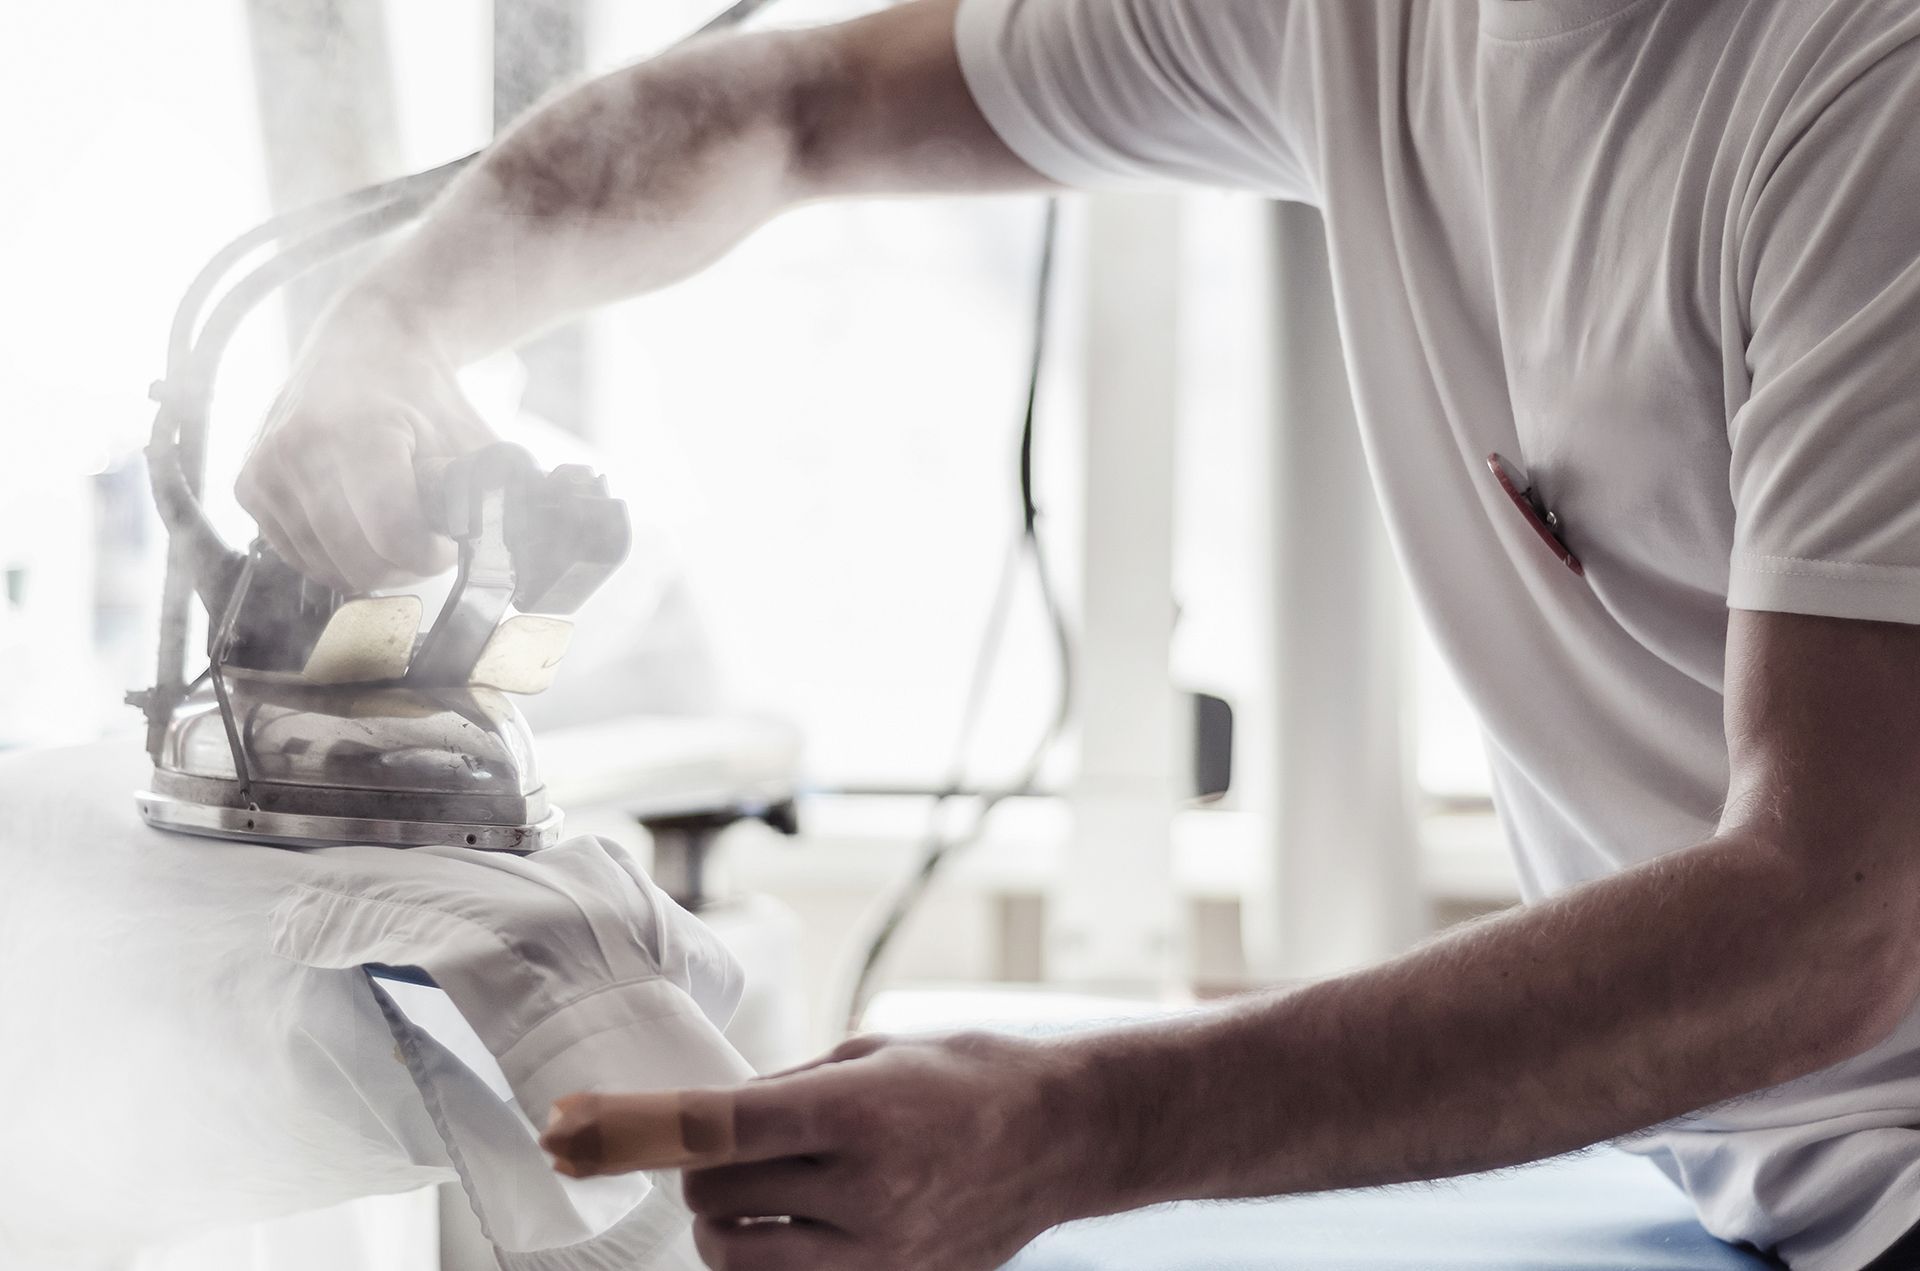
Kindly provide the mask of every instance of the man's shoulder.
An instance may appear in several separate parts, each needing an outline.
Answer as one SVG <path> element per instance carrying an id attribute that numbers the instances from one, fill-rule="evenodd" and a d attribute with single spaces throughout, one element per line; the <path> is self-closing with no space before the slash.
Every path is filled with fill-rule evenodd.
<path id="1" fill-rule="evenodd" d="M 1759 46 L 1768 53 L 1777 73 L 1773 87 L 1803 105 L 1839 97 L 1864 78 L 1890 66 L 1920 67 L 1920 6 L 1909 0 L 1795 0 L 1791 4 L 1770 0 L 1744 0 L 1761 26 Z"/>

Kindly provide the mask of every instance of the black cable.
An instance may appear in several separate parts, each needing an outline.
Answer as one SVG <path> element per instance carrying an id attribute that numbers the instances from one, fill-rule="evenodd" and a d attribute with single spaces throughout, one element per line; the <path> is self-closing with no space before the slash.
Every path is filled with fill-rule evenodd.
<path id="1" fill-rule="evenodd" d="M 981 838 L 990 814 L 1004 801 L 1032 790 L 1046 759 L 1070 722 L 1073 698 L 1073 663 L 1071 634 L 1038 531 L 1040 513 L 1034 493 L 1033 458 L 1037 404 L 1046 358 L 1051 293 L 1058 232 L 1058 200 L 1047 200 L 1036 284 L 1028 373 L 1019 451 L 1020 525 L 1004 565 L 975 660 L 948 782 L 935 796 L 917 866 L 896 888 L 863 956 L 847 999 L 847 1032 L 857 1032 L 886 953 L 931 886 L 944 862 Z M 1058 684 L 1055 710 L 1019 772 L 1007 785 L 978 796 L 978 806 L 965 832 L 949 836 L 941 831 L 946 805 L 964 793 L 966 761 L 1010 619 L 1014 587 L 1022 561 L 1031 561 L 1054 646 Z"/>
<path id="2" fill-rule="evenodd" d="M 1046 207 L 1035 305 L 1033 339 L 1020 449 L 1020 486 L 1023 534 L 1031 539 L 1035 534 L 1038 514 L 1033 483 L 1033 449 L 1037 401 L 1046 350 L 1046 337 L 1049 324 L 1051 285 L 1057 237 L 1058 199 L 1048 199 Z"/>

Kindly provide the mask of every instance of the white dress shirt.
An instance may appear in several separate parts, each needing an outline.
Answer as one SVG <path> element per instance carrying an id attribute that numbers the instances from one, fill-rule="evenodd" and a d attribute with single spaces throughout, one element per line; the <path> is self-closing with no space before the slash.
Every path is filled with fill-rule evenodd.
<path id="1" fill-rule="evenodd" d="M 578 1183 L 553 1175 L 534 1137 L 552 1099 L 573 1090 L 658 1088 L 739 1080 L 750 1070 L 719 1034 L 742 987 L 735 962 L 700 924 L 662 895 L 615 845 L 580 838 L 526 859 L 455 849 L 334 848 L 298 851 L 163 834 L 138 821 L 131 795 L 146 779 L 145 755 L 128 741 L 7 757 L 0 768 L 0 1086 L 13 1094 L 0 1123 L 0 1265 L 88 1265 L 203 1231 L 459 1178 L 508 1271 L 697 1268 L 677 1187 L 638 1177 Z M 374 979 L 366 964 L 422 970 L 437 990 Z"/>

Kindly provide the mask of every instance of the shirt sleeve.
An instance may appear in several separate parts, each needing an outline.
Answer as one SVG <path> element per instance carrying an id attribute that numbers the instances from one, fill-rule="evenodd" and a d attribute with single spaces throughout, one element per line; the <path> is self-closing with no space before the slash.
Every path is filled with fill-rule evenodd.
<path id="1" fill-rule="evenodd" d="M 1831 59 L 1784 110 L 1765 146 L 1770 169 L 1744 202 L 1745 225 L 1733 270 L 1750 332 L 1745 341 L 1746 398 L 1730 416 L 1731 490 L 1737 518 L 1727 603 L 1738 608 L 1920 624 L 1920 213 L 1920 133 L 1910 122 L 1920 115 L 1920 19 L 1910 18 Z"/>
<path id="2" fill-rule="evenodd" d="M 1296 201 L 1315 202 L 1311 0 L 962 0 L 955 35 L 962 69 L 974 98 L 996 133 L 1035 170 L 1064 184 L 1090 188 L 1141 188 L 1185 183 L 1244 190 Z"/>

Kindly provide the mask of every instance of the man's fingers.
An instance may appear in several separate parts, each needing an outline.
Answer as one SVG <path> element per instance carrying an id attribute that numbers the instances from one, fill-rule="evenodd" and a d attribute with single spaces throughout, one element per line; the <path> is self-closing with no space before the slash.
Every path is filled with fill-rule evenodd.
<path id="1" fill-rule="evenodd" d="M 435 420 L 403 400 L 382 395 L 359 399 L 329 415 L 324 427 L 308 414 L 289 414 L 304 380 L 290 386 L 243 469 L 236 490 L 268 540 L 291 566 L 339 590 L 355 591 L 440 572 L 452 564 L 453 544 L 428 523 L 414 469 L 415 452 L 458 454 L 487 439 L 486 426 L 452 390 Z"/>
<path id="2" fill-rule="evenodd" d="M 370 547 L 393 571 L 427 577 L 440 572 L 452 563 L 452 543 L 430 525 L 421 504 L 414 468 L 414 451 L 401 434 L 389 432 L 367 439 L 366 452 L 355 462 L 368 480 L 341 480 L 339 487 L 350 515 Z"/>
<path id="3" fill-rule="evenodd" d="M 276 513 L 263 499 L 257 503 L 243 503 L 248 513 L 254 519 L 260 535 L 281 559 L 298 571 L 306 573 L 303 562 L 300 557 L 293 537 L 281 523 Z"/>
<path id="4" fill-rule="evenodd" d="M 264 537 L 282 559 L 306 576 L 336 589 L 346 589 L 348 581 L 322 543 L 311 523 L 304 505 L 284 481 L 270 475 L 262 478 L 257 489 L 254 517 Z"/>
<path id="5" fill-rule="evenodd" d="M 236 485 L 236 494 L 242 507 L 255 522 L 261 536 L 281 559 L 298 571 L 312 578 L 315 570 L 328 568 L 324 559 L 309 559 L 307 549 L 318 550 L 298 505 L 280 492 L 266 465 L 258 465 L 252 459 Z"/>
<path id="6" fill-rule="evenodd" d="M 831 1146 L 821 1121 L 822 1088 L 814 1074 L 757 1083 L 732 1089 L 630 1094 L 580 1094 L 558 1100 L 541 1145 L 556 1157 L 556 1168 L 576 1176 L 676 1168 L 704 1168 L 820 1153 Z"/>
<path id="7" fill-rule="evenodd" d="M 301 573 L 338 591 L 364 590 L 393 575 L 396 568 L 373 549 L 344 506 L 337 467 L 326 450 L 308 449 L 294 463 L 282 442 L 264 456 L 258 450 L 237 488 L 241 501 L 278 555 Z"/>
<path id="8" fill-rule="evenodd" d="M 731 1162 L 735 1148 L 735 1113 L 733 1092 L 721 1090 L 628 1094 L 582 1094 L 558 1100 L 540 1144 L 556 1157 L 556 1168 L 577 1177 Z"/>
<path id="9" fill-rule="evenodd" d="M 334 467 L 316 474 L 311 484 L 303 484 L 291 490 L 322 553 L 331 564 L 330 575 L 322 578 L 345 592 L 362 592 L 384 584 L 404 572 L 374 547 L 349 502 L 346 486 L 351 480 Z"/>
<path id="10" fill-rule="evenodd" d="M 845 1178 L 828 1165 L 808 1158 L 789 1158 L 780 1160 L 688 1171 L 682 1182 L 686 1206 L 699 1216 L 719 1220 L 740 1220 L 790 1216 L 846 1229 L 857 1217 L 858 1200 L 850 1194 Z"/>
<path id="11" fill-rule="evenodd" d="M 705 1263 L 714 1271 L 839 1271 L 847 1265 L 851 1250 L 851 1239 L 837 1230 L 816 1224 L 797 1222 L 762 1222 L 738 1223 L 701 1218 L 695 1223 L 695 1245 Z"/>

